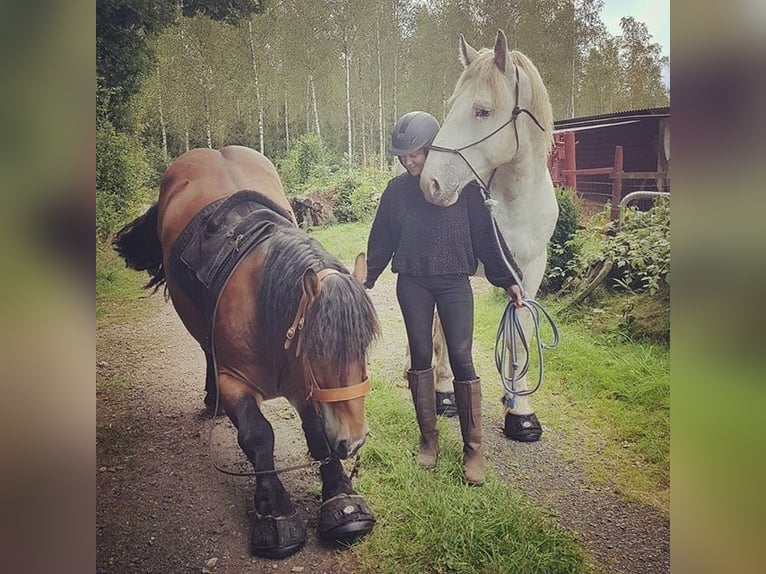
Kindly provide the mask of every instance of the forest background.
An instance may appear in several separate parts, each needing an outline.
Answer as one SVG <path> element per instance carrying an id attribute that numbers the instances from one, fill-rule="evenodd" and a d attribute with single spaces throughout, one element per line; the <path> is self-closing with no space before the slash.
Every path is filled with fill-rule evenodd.
<path id="1" fill-rule="evenodd" d="M 460 32 L 477 49 L 491 46 L 498 28 L 507 32 L 510 46 L 527 54 L 538 67 L 548 89 L 556 119 L 668 105 L 670 92 L 662 77 L 670 62 L 643 23 L 629 16 L 621 20 L 622 35 L 611 35 L 601 19 L 603 0 L 520 0 L 513 2 L 450 0 L 392 0 L 369 2 L 358 0 L 159 0 L 97 0 L 97 238 L 103 240 L 155 198 L 159 176 L 171 160 L 190 148 L 240 144 L 260 150 L 277 164 L 288 194 L 304 193 L 313 186 L 351 191 L 367 187 L 360 205 L 345 205 L 348 220 L 362 219 L 373 211 L 376 189 L 390 176 L 391 155 L 387 154 L 387 136 L 399 115 L 415 109 L 428 111 L 441 121 L 446 114 L 447 102 L 462 68 L 457 56 Z"/>

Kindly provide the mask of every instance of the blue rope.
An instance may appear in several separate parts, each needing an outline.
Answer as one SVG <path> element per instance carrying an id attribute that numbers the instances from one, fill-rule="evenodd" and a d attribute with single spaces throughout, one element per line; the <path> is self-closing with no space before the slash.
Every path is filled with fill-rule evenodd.
<path id="1" fill-rule="evenodd" d="M 522 308 L 516 308 L 512 300 L 508 301 L 498 328 L 495 345 L 495 363 L 503 385 L 509 396 L 508 400 L 512 402 L 516 396 L 528 396 L 537 391 L 541 386 L 544 372 L 543 350 L 558 347 L 560 337 L 557 325 L 549 313 L 538 303 L 533 299 L 524 299 Z M 533 389 L 516 390 L 516 381 L 528 373 L 530 361 L 529 343 L 534 340 L 538 358 L 539 368 L 537 382 Z M 534 327 L 531 340 L 527 340 L 521 325 L 519 311 L 524 308 L 528 309 L 532 317 Z M 553 332 L 553 341 L 545 344 L 540 337 L 540 318 L 541 314 L 549 323 Z M 525 363 L 519 366 L 517 341 L 520 342 L 525 352 Z M 506 376 L 509 350 L 511 362 L 510 377 Z"/>

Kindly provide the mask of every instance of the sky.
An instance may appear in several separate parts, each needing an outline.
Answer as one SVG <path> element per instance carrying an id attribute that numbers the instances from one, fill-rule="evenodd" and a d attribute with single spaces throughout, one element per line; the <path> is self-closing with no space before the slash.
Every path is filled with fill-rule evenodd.
<path id="1" fill-rule="evenodd" d="M 614 36 L 623 34 L 619 24 L 621 18 L 625 16 L 633 16 L 636 20 L 646 24 L 649 32 L 652 36 L 652 41 L 661 45 L 663 55 L 670 56 L 670 0 L 604 0 L 604 7 L 601 13 L 601 18 L 607 28 L 608 32 Z"/>

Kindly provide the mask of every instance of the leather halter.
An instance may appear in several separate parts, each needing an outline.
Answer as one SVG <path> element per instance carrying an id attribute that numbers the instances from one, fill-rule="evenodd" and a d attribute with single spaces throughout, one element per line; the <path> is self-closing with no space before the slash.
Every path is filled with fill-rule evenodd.
<path id="1" fill-rule="evenodd" d="M 304 356 L 303 359 L 307 367 L 309 376 L 306 380 L 307 399 L 317 402 L 341 402 L 363 397 L 371 391 L 371 385 L 367 376 L 360 383 L 345 387 L 325 389 L 319 387 L 308 357 Z M 297 338 L 295 351 L 296 357 L 301 357 L 301 336 L 305 323 L 305 318 L 308 308 L 313 304 L 314 300 L 306 290 L 304 285 L 303 291 L 294 320 L 287 331 L 283 349 L 288 350 Z M 326 277 L 332 274 L 338 274 L 338 270 L 327 268 L 316 273 L 320 283 Z"/>
<path id="2" fill-rule="evenodd" d="M 483 192 L 489 197 L 490 189 L 497 168 L 493 169 L 488 181 L 485 183 L 470 163 L 461 152 L 487 140 L 499 132 L 511 123 L 513 125 L 517 151 L 519 147 L 519 141 L 518 130 L 516 122 L 517 118 L 523 113 L 528 115 L 539 129 L 545 132 L 545 128 L 540 123 L 530 110 L 519 107 L 519 71 L 518 66 L 514 64 L 516 80 L 514 91 L 515 98 L 514 107 L 512 111 L 511 118 L 487 135 L 476 141 L 461 147 L 451 148 L 433 145 L 429 146 L 429 150 L 444 152 L 458 155 L 465 163 L 473 173 L 478 181 Z"/>

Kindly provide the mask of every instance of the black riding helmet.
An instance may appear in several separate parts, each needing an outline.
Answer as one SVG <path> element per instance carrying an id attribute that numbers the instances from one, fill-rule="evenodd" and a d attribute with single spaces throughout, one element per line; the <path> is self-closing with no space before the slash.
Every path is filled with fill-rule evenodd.
<path id="1" fill-rule="evenodd" d="M 404 156 L 414 152 L 431 144 L 440 128 L 438 122 L 431 114 L 421 111 L 413 111 L 402 116 L 397 122 L 392 133 L 390 151 L 395 155 L 400 156 Z"/>

